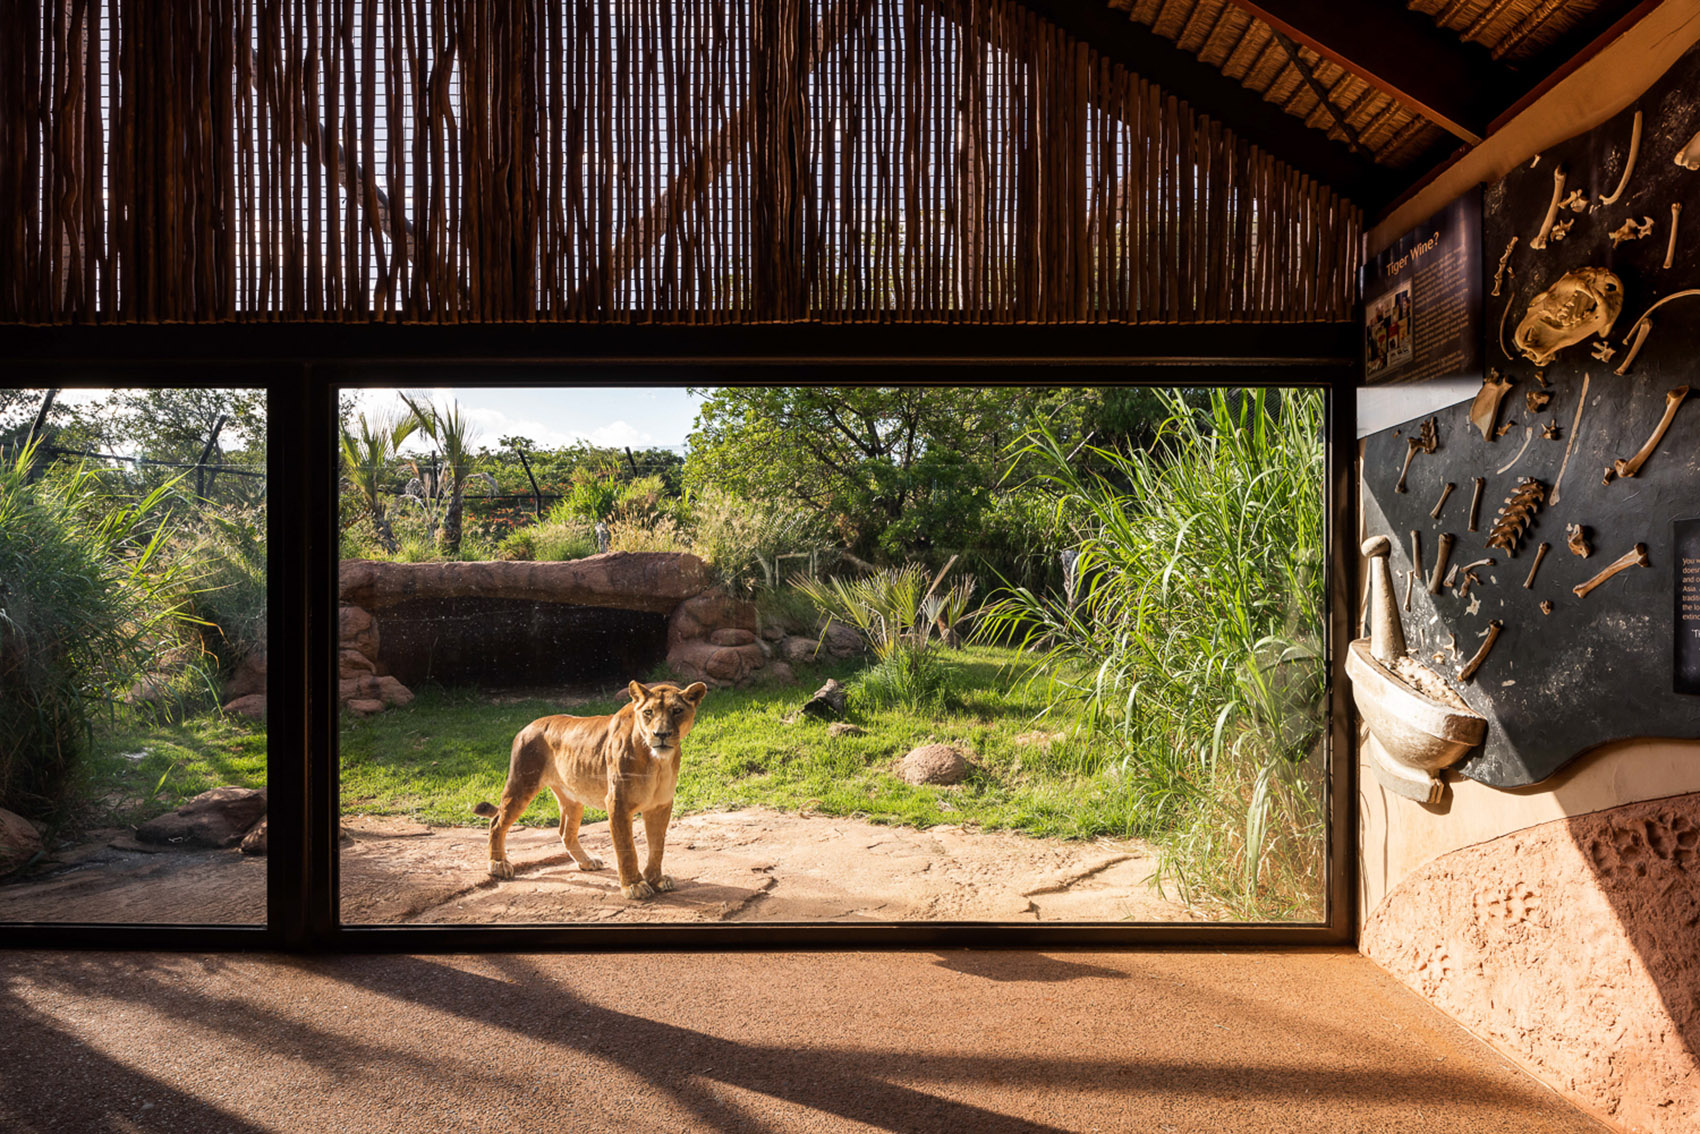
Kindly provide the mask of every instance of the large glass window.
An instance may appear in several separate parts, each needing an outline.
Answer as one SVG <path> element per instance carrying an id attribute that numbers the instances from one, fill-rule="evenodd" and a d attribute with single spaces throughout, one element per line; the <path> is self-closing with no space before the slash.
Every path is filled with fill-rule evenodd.
<path id="1" fill-rule="evenodd" d="M 59 389 L 0 389 L 0 803 L 6 828 L 0 884 L 0 922 L 259 924 L 266 920 L 267 645 L 266 398 L 264 390 L 231 388 Z"/>
<path id="2" fill-rule="evenodd" d="M 338 630 L 341 920 L 350 924 L 1098 923 L 1323 922 L 1327 802 L 1324 389 L 802 384 L 792 386 L 344 389 L 340 399 Z"/>

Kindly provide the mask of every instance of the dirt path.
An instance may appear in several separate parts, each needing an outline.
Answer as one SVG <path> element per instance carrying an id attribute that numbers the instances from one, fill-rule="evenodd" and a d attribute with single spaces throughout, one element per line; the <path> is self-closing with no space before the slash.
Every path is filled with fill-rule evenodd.
<path id="1" fill-rule="evenodd" d="M 950 920 L 955 921 L 1180 921 L 1194 918 L 1149 885 L 1155 862 L 1149 847 L 1139 842 L 1072 842 L 941 826 L 924 831 L 847 819 L 756 810 L 688 815 L 674 822 L 665 867 L 678 888 L 647 902 L 631 902 L 619 895 L 606 823 L 587 825 L 580 836 L 585 849 L 609 864 L 599 872 L 579 872 L 551 829 L 517 829 L 508 840 L 517 878 L 497 883 L 486 871 L 482 828 L 432 828 L 405 820 L 359 817 L 346 820 L 340 866 L 344 920 L 353 923 L 666 923 Z M 73 851 L 65 868 L 0 888 L 0 921 L 257 921 L 263 909 L 264 862 L 229 851 L 143 853 L 123 838 Z"/>

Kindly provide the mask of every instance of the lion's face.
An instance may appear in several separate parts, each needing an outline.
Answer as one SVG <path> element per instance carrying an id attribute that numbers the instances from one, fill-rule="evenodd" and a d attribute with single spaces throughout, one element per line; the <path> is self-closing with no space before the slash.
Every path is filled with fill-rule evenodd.
<path id="1" fill-rule="evenodd" d="M 644 685 L 634 681 L 630 685 L 637 735 L 655 754 L 676 751 L 693 725 L 697 709 L 707 691 L 707 686 L 699 681 L 683 689 L 671 684 Z"/>

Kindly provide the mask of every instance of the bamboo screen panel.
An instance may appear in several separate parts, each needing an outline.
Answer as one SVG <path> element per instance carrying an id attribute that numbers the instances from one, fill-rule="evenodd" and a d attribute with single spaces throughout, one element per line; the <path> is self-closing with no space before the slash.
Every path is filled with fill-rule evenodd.
<path id="1" fill-rule="evenodd" d="M 1312 321 L 1348 318 L 1362 216 L 1347 202 L 1013 3 L 993 0 L 352 0 L 7 0 L 0 4 L 0 320 L 40 323 L 229 320 L 667 322 L 839 321 L 1084 322 Z"/>

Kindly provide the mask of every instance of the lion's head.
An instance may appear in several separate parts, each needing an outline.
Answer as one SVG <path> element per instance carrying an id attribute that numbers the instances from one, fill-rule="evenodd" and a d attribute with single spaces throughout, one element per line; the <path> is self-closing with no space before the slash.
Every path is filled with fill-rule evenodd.
<path id="1" fill-rule="evenodd" d="M 693 726 L 697 710 L 707 691 L 706 685 L 700 681 L 682 689 L 673 684 L 661 683 L 647 686 L 634 680 L 629 686 L 637 735 L 656 755 L 677 750 Z"/>

